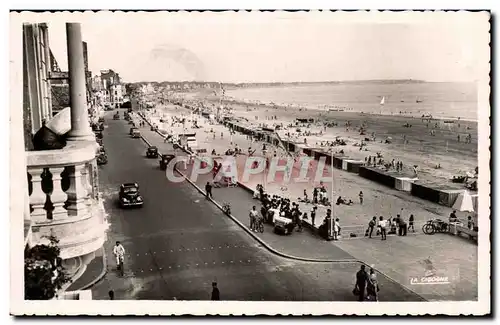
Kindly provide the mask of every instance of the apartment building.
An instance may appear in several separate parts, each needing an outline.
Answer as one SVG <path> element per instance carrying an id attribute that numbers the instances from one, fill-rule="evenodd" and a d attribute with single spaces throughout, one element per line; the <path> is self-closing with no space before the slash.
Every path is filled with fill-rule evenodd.
<path id="1" fill-rule="evenodd" d="M 18 160 L 25 162 L 27 177 L 23 182 L 25 194 L 24 225 L 25 246 L 32 247 L 38 244 L 47 243 L 49 235 L 59 239 L 60 256 L 63 260 L 63 265 L 71 278 L 75 280 L 79 278 L 104 244 L 106 231 L 106 224 L 104 210 L 99 194 L 96 155 L 97 144 L 89 124 L 87 79 L 80 23 L 66 23 L 69 69 L 67 76 L 56 69 L 54 59 L 48 44 L 48 24 L 23 24 L 23 104 L 24 146 L 25 159 Z M 51 122 L 53 111 L 51 96 L 52 90 L 50 76 L 69 86 L 70 131 L 66 135 L 67 143 L 62 149 L 50 150 L 33 150 L 32 137 L 42 126 Z"/>

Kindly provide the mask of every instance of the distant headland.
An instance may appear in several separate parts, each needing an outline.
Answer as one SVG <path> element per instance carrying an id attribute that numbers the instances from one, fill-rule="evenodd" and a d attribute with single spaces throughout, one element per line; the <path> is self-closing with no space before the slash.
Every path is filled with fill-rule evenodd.
<path id="1" fill-rule="evenodd" d="M 163 87 L 168 86 L 176 88 L 185 89 L 207 88 L 214 89 L 222 87 L 227 88 L 258 88 L 271 87 L 294 86 L 321 85 L 350 84 L 405 84 L 424 83 L 427 81 L 411 79 L 391 79 L 381 80 L 374 79 L 376 80 L 357 80 L 335 81 L 300 82 L 302 81 L 294 82 L 257 82 L 235 83 L 230 83 L 207 81 L 174 81 L 152 82 L 144 81 L 128 83 L 136 86 L 149 85 Z"/>

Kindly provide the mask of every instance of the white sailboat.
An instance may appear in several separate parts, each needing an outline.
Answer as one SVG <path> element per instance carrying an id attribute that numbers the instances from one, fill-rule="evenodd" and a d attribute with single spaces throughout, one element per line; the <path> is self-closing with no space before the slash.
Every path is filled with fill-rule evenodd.
<path id="1" fill-rule="evenodd" d="M 382 101 L 381 99 L 380 105 L 384 105 L 385 103 L 385 96 L 383 96 Z"/>

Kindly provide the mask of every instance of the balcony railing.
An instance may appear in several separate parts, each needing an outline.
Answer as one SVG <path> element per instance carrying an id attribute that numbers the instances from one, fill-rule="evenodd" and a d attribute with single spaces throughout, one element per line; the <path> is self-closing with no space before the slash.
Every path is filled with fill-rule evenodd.
<path id="1" fill-rule="evenodd" d="M 32 238 L 33 244 L 44 242 L 48 236 L 54 236 L 58 239 L 62 258 L 66 259 L 87 254 L 96 250 L 103 245 L 105 231 L 104 212 L 99 198 L 97 176 L 96 152 L 97 144 L 91 141 L 71 141 L 61 150 L 27 151 L 28 178 L 30 213 L 32 225 Z"/>

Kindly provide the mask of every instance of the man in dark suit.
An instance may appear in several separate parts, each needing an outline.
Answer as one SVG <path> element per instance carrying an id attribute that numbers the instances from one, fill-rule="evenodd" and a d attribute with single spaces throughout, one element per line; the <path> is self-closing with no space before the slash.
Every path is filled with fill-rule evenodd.
<path id="1" fill-rule="evenodd" d="M 359 293 L 358 297 L 358 301 L 364 301 L 364 298 L 366 285 L 368 281 L 368 276 L 365 270 L 365 265 L 361 265 L 360 269 L 356 274 L 356 289 L 357 287 Z"/>
<path id="2" fill-rule="evenodd" d="M 217 284 L 216 282 L 212 282 L 212 291 L 211 300 L 220 300 L 220 293 L 218 287 L 217 289 Z"/>

